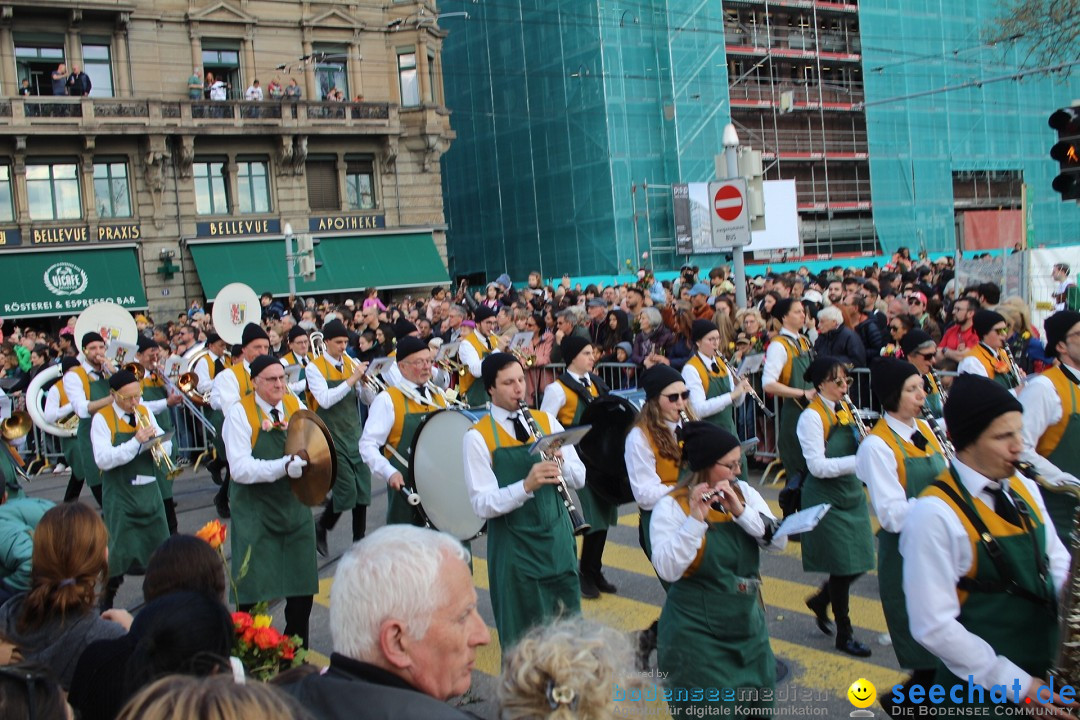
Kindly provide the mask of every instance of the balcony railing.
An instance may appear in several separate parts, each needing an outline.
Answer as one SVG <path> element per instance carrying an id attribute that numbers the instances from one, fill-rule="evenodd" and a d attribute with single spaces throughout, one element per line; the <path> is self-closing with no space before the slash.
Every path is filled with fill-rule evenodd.
<path id="1" fill-rule="evenodd" d="M 862 83 L 854 83 L 848 86 L 826 84 L 822 86 L 805 84 L 796 84 L 788 82 L 775 84 L 750 82 L 745 81 L 729 88 L 730 99 L 734 102 L 742 101 L 780 107 L 783 92 L 792 92 L 793 109 L 815 109 L 822 105 L 839 107 L 862 103 L 865 98 Z"/>
<path id="2" fill-rule="evenodd" d="M 187 101 L 152 99 L 102 98 L 41 98 L 30 96 L 0 100 L 0 127 L 48 125 L 58 130 L 69 127 L 86 129 L 118 126 L 209 127 L 220 126 L 274 128 L 349 128 L 381 132 L 398 121 L 398 107 L 389 103 L 359 102 L 266 101 L 260 102 L 236 101 Z"/>
<path id="3" fill-rule="evenodd" d="M 792 50 L 810 54 L 822 52 L 856 56 L 861 53 L 861 40 L 859 34 L 830 31 L 818 31 L 816 36 L 812 29 L 774 27 L 768 28 L 760 26 L 755 27 L 733 26 L 728 25 L 725 30 L 725 42 L 728 47 L 771 48 L 775 50 Z"/>

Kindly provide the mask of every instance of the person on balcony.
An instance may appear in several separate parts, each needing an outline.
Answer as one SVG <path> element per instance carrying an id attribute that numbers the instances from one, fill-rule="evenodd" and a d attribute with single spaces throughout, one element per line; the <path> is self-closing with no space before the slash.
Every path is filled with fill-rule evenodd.
<path id="1" fill-rule="evenodd" d="M 78 66 L 73 65 L 71 73 L 67 80 L 67 88 L 69 96 L 81 97 L 85 97 L 89 95 L 92 88 L 92 84 L 91 80 L 87 74 L 80 70 Z"/>
<path id="2" fill-rule="evenodd" d="M 68 75 L 65 63 L 60 63 L 55 71 L 51 73 L 52 85 L 52 95 L 59 96 L 67 95 L 67 85 Z"/>

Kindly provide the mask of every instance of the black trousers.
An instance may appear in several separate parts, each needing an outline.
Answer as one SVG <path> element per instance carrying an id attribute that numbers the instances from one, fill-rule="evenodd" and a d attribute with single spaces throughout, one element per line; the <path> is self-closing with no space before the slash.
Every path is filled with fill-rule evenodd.
<path id="1" fill-rule="evenodd" d="M 831 605 L 836 624 L 838 639 L 851 636 L 851 625 L 849 613 L 850 585 L 863 574 L 859 574 L 842 576 L 838 575 L 832 575 L 824 582 L 815 599 L 827 597 Z"/>
<path id="2" fill-rule="evenodd" d="M 354 542 L 364 538 L 366 533 L 366 515 L 368 506 L 361 505 L 353 508 L 351 512 L 352 516 L 352 538 Z M 323 512 L 317 521 L 321 527 L 328 531 L 333 529 L 342 514 L 332 510 L 332 500 L 325 505 Z"/>

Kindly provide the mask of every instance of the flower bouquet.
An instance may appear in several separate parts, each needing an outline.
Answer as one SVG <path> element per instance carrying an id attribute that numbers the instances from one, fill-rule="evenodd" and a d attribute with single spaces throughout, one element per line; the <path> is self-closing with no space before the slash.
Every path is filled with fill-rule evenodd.
<path id="1" fill-rule="evenodd" d="M 286 636 L 271 625 L 271 617 L 266 611 L 266 603 L 258 603 L 250 612 L 233 612 L 232 617 L 235 633 L 232 654 L 241 660 L 249 676 L 262 681 L 268 680 L 284 669 L 298 666 L 303 662 L 306 652 L 302 647 L 302 641 L 299 636 Z"/>

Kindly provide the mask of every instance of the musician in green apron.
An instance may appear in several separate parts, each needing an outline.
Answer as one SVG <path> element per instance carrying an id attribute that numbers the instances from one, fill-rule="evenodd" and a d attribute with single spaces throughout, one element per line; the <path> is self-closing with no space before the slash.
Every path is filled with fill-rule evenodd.
<path id="1" fill-rule="evenodd" d="M 833 634 L 827 618 L 827 609 L 831 604 L 835 621 L 835 647 L 842 652 L 859 657 L 871 656 L 871 648 L 855 639 L 849 613 L 849 587 L 860 575 L 875 568 L 874 542 L 866 499 L 862 483 L 855 475 L 856 453 L 859 440 L 853 409 L 844 400 L 850 380 L 842 362 L 835 357 L 821 356 L 813 361 L 803 377 L 817 389 L 817 394 L 800 416 L 797 426 L 797 435 L 808 470 L 802 490 L 802 507 L 806 508 L 828 502 L 832 507 L 815 528 L 802 536 L 802 561 L 804 572 L 826 572 L 829 576 L 817 594 L 807 600 L 807 605 L 817 616 L 819 629 L 827 635 Z"/>
<path id="2" fill-rule="evenodd" d="M 110 375 L 110 404 L 95 413 L 91 428 L 93 460 L 102 473 L 103 509 L 109 540 L 109 567 L 110 577 L 101 601 L 102 610 L 110 608 L 125 574 L 140 567 L 145 568 L 153 551 L 170 536 L 161 495 L 160 483 L 165 474 L 163 465 L 150 449 L 143 449 L 142 444 L 163 432 L 150 410 L 141 403 L 142 389 L 140 382 L 132 372 L 122 369 Z M 164 441 L 159 446 L 162 453 L 171 453 L 171 441 Z"/>
<path id="3" fill-rule="evenodd" d="M 198 380 L 196 389 L 204 398 L 210 398 L 215 378 L 226 370 L 229 362 L 228 345 L 218 334 L 212 332 L 207 334 L 205 349 L 208 353 L 197 360 L 192 369 Z M 210 473 L 212 481 L 219 486 L 223 484 L 222 470 L 227 473 L 224 446 L 221 437 L 221 430 L 224 420 L 224 414 L 211 403 L 203 409 L 215 430 L 215 434 L 212 439 L 214 450 L 214 457 L 204 465 Z"/>
<path id="4" fill-rule="evenodd" d="M 594 349 L 587 339 L 571 335 L 563 339 L 560 348 L 563 361 L 567 366 L 566 370 L 545 389 L 540 409 L 556 417 L 565 428 L 581 425 L 585 408 L 597 398 L 608 394 L 610 390 L 602 378 L 592 373 L 596 357 Z M 605 500 L 586 483 L 578 493 L 583 515 L 590 528 L 582 539 L 579 569 L 582 598 L 597 599 L 601 592 L 615 593 L 617 589 L 602 573 L 602 558 L 609 528 L 617 524 L 619 507 Z"/>
<path id="5" fill-rule="evenodd" d="M 423 341 L 416 337 L 406 336 L 400 339 L 397 346 L 397 366 L 403 379 L 398 385 L 381 392 L 372 400 L 359 444 L 361 456 L 368 467 L 374 480 L 385 482 L 389 486 L 386 523 L 424 525 L 418 509 L 408 503 L 403 491 L 410 455 L 417 429 L 429 414 L 446 408 L 446 401 L 440 393 L 432 393 L 427 386 L 432 377 L 433 353 Z"/>
<path id="6" fill-rule="evenodd" d="M 715 323 L 708 320 L 694 320 L 691 331 L 696 347 L 696 352 L 683 367 L 682 376 L 690 393 L 690 406 L 698 418 L 711 423 L 733 434 L 738 435 L 735 423 L 735 410 L 745 399 L 750 386 L 746 379 L 734 383 L 719 355 L 720 333 Z M 745 455 L 741 458 L 742 468 L 738 477 L 748 479 L 748 467 Z"/>
<path id="7" fill-rule="evenodd" d="M 899 343 L 905 359 L 915 366 L 924 381 L 924 390 L 926 397 L 925 405 L 928 412 L 934 419 L 939 420 L 943 415 L 943 396 L 942 389 L 938 383 L 938 377 L 932 371 L 936 361 L 937 345 L 931 336 L 921 329 L 915 328 L 906 333 Z"/>
<path id="8" fill-rule="evenodd" d="M 1047 357 L 1057 357 L 1057 365 L 1028 380 L 1019 398 L 1023 408 L 1024 451 L 1022 458 L 1035 466 L 1041 476 L 1053 484 L 1080 484 L 1080 365 L 1080 311 L 1062 310 L 1048 317 L 1044 323 Z M 1039 488 L 1059 537 L 1067 547 L 1072 546 L 1069 537 L 1077 507 L 1076 499 L 1066 493 Z"/>
<path id="9" fill-rule="evenodd" d="M 286 367 L 299 366 L 300 370 L 296 378 L 289 383 L 290 390 L 303 400 L 306 404 L 311 405 L 311 399 L 308 394 L 307 367 L 313 360 L 310 354 L 310 337 L 305 327 L 295 326 L 288 331 L 287 340 L 290 351 L 281 356 L 281 360 Z"/>
<path id="10" fill-rule="evenodd" d="M 459 380 L 458 388 L 459 396 L 472 407 L 479 407 L 488 402 L 489 398 L 482 381 L 482 361 L 491 354 L 500 351 L 498 336 L 494 335 L 497 324 L 495 311 L 481 304 L 474 312 L 475 329 L 471 334 L 462 339 L 458 351 L 458 358 L 463 366 Z"/>
<path id="11" fill-rule="evenodd" d="M 371 477 L 369 469 L 361 460 L 359 445 L 362 429 L 357 398 L 363 386 L 360 382 L 368 365 L 352 360 L 345 352 L 349 340 L 347 329 L 341 321 L 334 319 L 323 326 L 325 352 L 307 365 L 306 383 L 311 406 L 326 424 L 334 441 L 334 451 L 337 457 L 337 474 L 332 491 L 332 496 L 316 523 L 316 547 L 321 556 L 328 556 L 327 534 L 335 525 L 343 512 L 349 511 L 352 516 L 352 542 L 364 537 L 366 530 L 366 512 L 371 500 Z"/>
<path id="12" fill-rule="evenodd" d="M 25 495 L 21 482 L 25 462 L 13 444 L 6 439 L 0 438 L 0 495 L 6 492 L 6 500 L 22 499 Z"/>
<path id="13" fill-rule="evenodd" d="M 974 374 L 991 379 L 1007 389 L 1013 390 L 1018 387 L 1022 373 L 1008 357 L 1005 340 L 1009 333 L 1007 320 L 1000 313 L 986 309 L 980 309 L 974 314 L 973 327 L 979 339 L 979 343 L 968 351 L 957 367 L 958 374 Z"/>
<path id="14" fill-rule="evenodd" d="M 581 489 L 586 472 L 573 447 L 561 448 L 562 467 L 528 452 L 534 436 L 528 419 L 522 416 L 518 405 L 525 397 L 526 387 L 524 369 L 512 353 L 495 353 L 485 359 L 482 369 L 482 381 L 491 398 L 491 413 L 468 430 L 464 440 L 465 478 L 473 512 L 488 521 L 487 557 L 491 605 L 503 653 L 510 649 L 529 628 L 561 614 L 577 614 L 580 610 L 580 592 L 572 524 L 556 487 L 562 477 L 571 488 Z M 564 430 L 557 420 L 545 412 L 528 410 L 543 435 Z"/>
<path id="15" fill-rule="evenodd" d="M 684 717 L 688 708 L 713 707 L 719 715 L 731 713 L 732 699 L 719 696 L 719 687 L 736 691 L 737 715 L 769 717 L 775 683 L 775 663 L 760 592 L 759 548 L 782 549 L 786 544 L 784 537 L 771 544 L 777 523 L 763 497 L 747 483 L 739 480 L 741 448 L 736 435 L 707 422 L 690 422 L 684 428 L 683 458 L 693 474 L 657 503 L 651 517 L 652 561 L 658 575 L 671 583 L 659 622 L 658 645 L 658 666 L 674 699 L 668 703 L 675 717 Z M 694 690 L 704 690 L 703 697 L 694 700 Z M 705 492 L 719 493 L 705 499 Z"/>
<path id="16" fill-rule="evenodd" d="M 73 453 L 73 466 L 90 487 L 95 499 L 102 505 L 101 472 L 95 463 L 90 435 L 92 415 L 112 403 L 107 375 L 115 370 L 106 359 L 106 343 L 98 332 L 88 332 L 80 339 L 84 359 L 80 365 L 64 374 L 63 387 L 75 413 L 80 418 Z"/>
<path id="17" fill-rule="evenodd" d="M 878 575 L 879 592 L 894 651 L 901 668 L 914 670 L 908 684 L 925 684 L 933 677 L 936 660 L 911 637 L 902 585 L 903 561 L 899 553 L 899 536 L 914 500 L 947 466 L 947 460 L 933 429 L 920 417 L 926 398 L 923 377 L 912 363 L 893 358 L 882 358 L 871 367 L 871 389 L 881 403 L 884 413 L 860 445 L 856 454 L 856 476 L 866 484 L 881 528 L 878 534 Z"/>
<path id="18" fill-rule="evenodd" d="M 144 406 L 153 414 L 158 425 L 164 432 L 174 431 L 175 427 L 170 408 L 182 402 L 180 396 L 174 393 L 170 394 L 158 371 L 160 347 L 152 340 L 144 335 L 139 335 L 137 342 L 136 362 L 144 368 L 145 374 L 141 382 Z M 170 535 L 176 534 L 178 526 L 176 512 L 176 504 L 173 498 L 173 480 L 167 471 L 159 482 L 164 505 L 164 509 Z M 170 458 L 175 466 L 177 458 L 174 442 Z"/>
<path id="19" fill-rule="evenodd" d="M 309 618 L 318 584 L 315 532 L 311 510 L 300 502 L 291 490 L 289 478 L 299 478 L 306 463 L 298 455 L 285 455 L 286 431 L 290 417 L 304 406 L 295 396 L 287 392 L 285 370 L 279 360 L 264 354 L 249 362 L 253 392 L 245 395 L 231 407 L 224 426 L 224 439 L 233 481 L 229 490 L 232 509 L 231 554 L 239 609 L 245 610 L 260 602 L 285 598 L 285 634 L 301 636 L 307 648 L 309 636 Z M 244 561 L 248 564 L 247 572 L 241 578 L 239 570 Z"/>
<path id="20" fill-rule="evenodd" d="M 61 374 L 57 381 L 48 389 L 44 406 L 44 417 L 46 422 L 52 425 L 57 425 L 62 421 L 66 421 L 74 414 L 74 410 L 64 388 L 63 375 L 80 365 L 77 359 L 69 356 L 60 360 Z M 82 468 L 75 465 L 77 437 L 59 437 L 59 442 L 63 458 L 62 462 L 67 464 L 70 475 L 63 502 L 69 502 L 78 498 L 84 485 L 84 480 L 81 474 Z"/>
<path id="21" fill-rule="evenodd" d="M 782 326 L 780 333 L 774 337 L 767 347 L 762 377 L 763 389 L 765 393 L 782 400 L 777 448 L 789 485 L 797 485 L 801 477 L 805 476 L 807 470 L 796 432 L 796 427 L 803 409 L 817 392 L 803 377 L 813 358 L 813 350 L 808 340 L 801 334 L 805 321 L 805 312 L 802 302 L 796 299 L 786 298 L 775 303 L 771 316 L 780 319 Z"/>
<path id="22" fill-rule="evenodd" d="M 1011 702 L 1029 705 L 1047 716 L 1054 709 L 1042 703 L 1052 698 L 1049 688 L 1042 688 L 1058 648 L 1058 597 L 1067 578 L 1070 560 L 1068 551 L 1057 536 L 1035 482 L 1017 473 L 1014 465 L 1023 452 L 1023 405 L 998 383 L 972 374 L 963 374 L 952 384 L 944 413 L 956 454 L 952 466 L 923 491 L 907 516 L 900 540 L 900 552 L 904 559 L 903 583 L 912 636 L 938 659 L 933 683 L 945 686 L 944 705 L 990 705 L 993 686 Z M 1063 687 L 1060 679 L 1053 690 Z"/>

